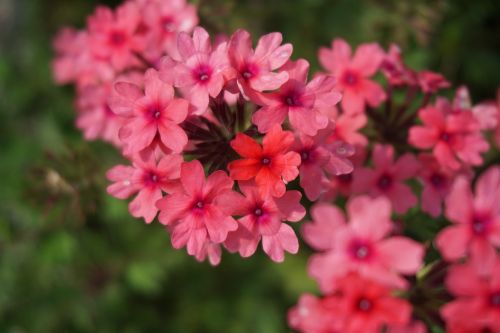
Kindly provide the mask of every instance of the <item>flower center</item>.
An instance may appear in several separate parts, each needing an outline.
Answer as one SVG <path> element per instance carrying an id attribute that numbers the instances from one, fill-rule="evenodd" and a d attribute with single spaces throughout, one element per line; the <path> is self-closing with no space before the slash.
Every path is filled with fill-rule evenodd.
<path id="1" fill-rule="evenodd" d="M 358 77 L 357 73 L 351 71 L 347 71 L 344 73 L 343 80 L 344 84 L 351 86 L 352 86 L 356 85 L 358 81 Z"/>
<path id="2" fill-rule="evenodd" d="M 269 165 L 271 163 L 271 159 L 266 157 L 264 157 L 263 159 L 262 157 L 261 163 L 264 165 Z"/>
<path id="3" fill-rule="evenodd" d="M 353 258 L 362 261 L 367 260 L 371 255 L 371 251 L 369 245 L 363 241 L 359 240 L 354 240 L 350 245 L 349 250 Z"/>
<path id="4" fill-rule="evenodd" d="M 263 212 L 261 208 L 256 208 L 254 211 L 254 215 L 257 216 L 262 216 Z"/>
<path id="5" fill-rule="evenodd" d="M 496 292 L 495 292 L 490 295 L 489 298 L 490 303 L 492 306 L 500 309 L 500 291 Z"/>
<path id="6" fill-rule="evenodd" d="M 444 178 L 441 174 L 435 173 L 430 178 L 430 183 L 436 187 L 441 187 L 444 183 L 445 179 Z"/>
<path id="7" fill-rule="evenodd" d="M 373 306 L 372 301 L 366 298 L 360 298 L 357 303 L 357 309 L 364 312 L 367 312 L 371 310 Z"/>
<path id="8" fill-rule="evenodd" d="M 300 100 L 300 96 L 296 92 L 292 92 L 284 96 L 283 100 L 284 104 L 290 107 L 294 107 L 301 106 L 302 104 Z"/>
<path id="9" fill-rule="evenodd" d="M 445 142 L 449 142 L 451 138 L 450 134 L 445 132 L 446 133 L 442 133 L 440 137 L 441 140 Z"/>
<path id="10" fill-rule="evenodd" d="M 212 69 L 208 66 L 202 64 L 193 70 L 193 76 L 195 80 L 201 83 L 206 83 L 210 78 L 212 73 Z"/>
<path id="11" fill-rule="evenodd" d="M 195 208 L 202 209 L 204 206 L 204 202 L 200 200 L 201 201 L 197 201 L 195 205 Z"/>
<path id="12" fill-rule="evenodd" d="M 472 221 L 471 225 L 473 233 L 478 236 L 482 236 L 486 234 L 488 227 L 489 221 L 487 217 L 477 216 L 475 216 Z"/>
<path id="13" fill-rule="evenodd" d="M 338 181 L 343 184 L 350 184 L 352 181 L 352 173 L 348 174 L 344 174 L 337 176 L 336 176 Z"/>
<path id="14" fill-rule="evenodd" d="M 241 76 L 246 80 L 248 80 L 256 76 L 258 72 L 258 68 L 256 65 L 249 63 L 247 63 L 240 71 Z"/>
<path id="15" fill-rule="evenodd" d="M 161 22 L 161 26 L 165 32 L 172 32 L 175 30 L 175 26 L 173 21 L 171 17 L 169 16 L 162 18 Z"/>
<path id="16" fill-rule="evenodd" d="M 377 186 L 382 190 L 387 190 L 391 187 L 392 183 L 392 177 L 386 174 L 383 174 L 379 179 L 377 183 Z"/>
<path id="17" fill-rule="evenodd" d="M 122 46 L 125 42 L 126 38 L 125 34 L 121 31 L 114 31 L 110 34 L 109 39 L 109 43 L 115 46 Z"/>
<path id="18" fill-rule="evenodd" d="M 301 160 L 304 162 L 308 160 L 310 156 L 309 152 L 305 151 L 304 150 L 301 154 Z"/>

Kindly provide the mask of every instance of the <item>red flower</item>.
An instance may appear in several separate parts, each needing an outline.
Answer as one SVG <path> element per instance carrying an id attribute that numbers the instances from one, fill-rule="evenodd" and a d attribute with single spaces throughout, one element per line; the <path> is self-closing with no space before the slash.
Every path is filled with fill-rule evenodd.
<path id="1" fill-rule="evenodd" d="M 298 166 L 301 164 L 300 155 L 290 150 L 295 138 L 292 133 L 287 131 L 283 131 L 279 125 L 275 125 L 264 137 L 262 146 L 249 136 L 239 133 L 234 140 L 231 141 L 231 146 L 238 154 L 245 158 L 228 163 L 228 168 L 231 178 L 235 180 L 247 180 L 254 179 L 263 194 L 270 194 L 276 197 L 284 196 L 286 189 L 285 183 L 294 179 L 299 175 Z"/>

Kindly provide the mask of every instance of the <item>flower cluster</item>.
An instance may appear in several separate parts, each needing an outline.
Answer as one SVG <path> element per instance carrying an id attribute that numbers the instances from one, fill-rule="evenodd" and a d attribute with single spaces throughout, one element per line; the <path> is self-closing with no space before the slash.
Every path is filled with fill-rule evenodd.
<path id="1" fill-rule="evenodd" d="M 74 82 L 77 88 L 79 113 L 77 123 L 88 139 L 101 138 L 114 143 L 129 163 L 113 167 L 106 175 L 112 183 L 108 188 L 109 193 L 119 199 L 135 198 L 129 204 L 130 215 L 151 223 L 157 218 L 170 234 L 173 248 L 186 248 L 187 252 L 199 260 L 207 258 L 213 264 L 219 264 L 222 247 L 246 257 L 254 254 L 260 242 L 265 253 L 276 262 L 284 261 L 284 252 L 298 253 L 297 235 L 287 222 L 299 222 L 305 215 L 305 208 L 301 205 L 302 189 L 310 200 L 317 200 L 329 178 L 353 172 L 353 165 L 350 158 L 354 153 L 354 146 L 336 134 L 335 118 L 329 113 L 341 99 L 334 76 L 320 73 L 309 80 L 309 64 L 305 59 L 291 60 L 293 45 L 283 42 L 281 33 L 270 33 L 259 38 L 255 47 L 248 32 L 240 29 L 228 37 L 220 36 L 213 41 L 206 30 L 195 26 L 197 19 L 194 7 L 177 0 L 136 0 L 127 2 L 114 10 L 99 7 L 90 18 L 85 31 L 64 30 L 55 41 L 57 55 L 54 65 L 56 80 L 61 83 Z"/>
<path id="2" fill-rule="evenodd" d="M 490 148 L 500 144 L 500 98 L 474 105 L 465 86 L 457 87 L 452 101 L 436 94 L 452 86 L 443 75 L 426 70 L 417 71 L 405 65 L 400 49 L 392 44 L 387 51 L 376 43 L 362 44 L 355 51 L 342 39 L 333 40 L 330 48 L 320 48 L 319 61 L 325 70 L 310 76 L 308 60 L 292 58 L 293 48 L 277 31 L 260 37 L 254 43 L 249 32 L 242 30 L 212 38 L 198 23 L 196 9 L 182 0 L 129 0 L 114 10 L 100 6 L 89 18 L 85 30 L 63 29 L 55 41 L 54 75 L 58 84 L 74 83 L 76 87 L 77 126 L 87 139 L 100 139 L 113 143 L 127 161 L 108 170 L 108 194 L 123 200 L 133 197 L 129 204 L 129 214 L 148 223 L 158 220 L 169 234 L 173 247 L 216 266 L 220 261 L 223 249 L 246 258 L 255 254 L 260 243 L 264 252 L 273 262 L 282 262 L 286 252 L 296 254 L 300 245 L 292 224 L 308 217 L 312 220 L 301 227 L 302 238 L 315 252 L 308 263 L 308 272 L 318 283 L 322 296 L 304 295 L 289 313 L 289 325 L 300 333 L 357 332 L 423 333 L 428 327 L 443 326 L 450 332 L 500 332 L 500 309 L 500 168 L 492 165 L 495 157 Z M 475 180 L 475 193 L 470 191 Z"/>

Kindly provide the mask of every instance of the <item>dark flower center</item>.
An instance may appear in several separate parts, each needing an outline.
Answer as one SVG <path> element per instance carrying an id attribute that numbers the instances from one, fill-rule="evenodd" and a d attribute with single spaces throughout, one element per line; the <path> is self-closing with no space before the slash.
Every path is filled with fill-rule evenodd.
<path id="1" fill-rule="evenodd" d="M 200 200 L 201 201 L 197 201 L 195 205 L 195 208 L 202 209 L 204 206 L 204 202 Z"/>
<path id="2" fill-rule="evenodd" d="M 444 184 L 445 180 L 445 179 L 441 174 L 435 173 L 431 175 L 430 180 L 431 184 L 436 187 L 440 187 Z"/>
<path id="3" fill-rule="evenodd" d="M 271 159 L 267 157 L 263 157 L 265 158 L 262 158 L 261 163 L 264 165 L 269 165 L 271 163 Z"/>
<path id="4" fill-rule="evenodd" d="M 337 179 L 340 183 L 345 184 L 350 184 L 352 181 L 352 173 L 348 174 L 344 174 L 337 176 Z"/>
<path id="5" fill-rule="evenodd" d="M 445 132 L 446 133 L 442 133 L 440 137 L 441 140 L 445 142 L 449 142 L 451 138 L 450 134 Z"/>
<path id="6" fill-rule="evenodd" d="M 263 212 L 264 211 L 260 208 L 255 208 L 254 213 L 254 215 L 260 217 L 258 216 L 262 216 Z"/>
<path id="7" fill-rule="evenodd" d="M 490 295 L 489 298 L 490 303 L 492 306 L 500 309 L 500 291 L 496 292 L 495 292 Z"/>
<path id="8" fill-rule="evenodd" d="M 486 234 L 488 227 L 489 221 L 487 217 L 481 216 L 474 216 L 474 217 L 471 224 L 472 230 L 475 235 L 481 236 L 485 234 Z"/>
<path id="9" fill-rule="evenodd" d="M 254 64 L 250 63 L 246 63 L 240 70 L 240 73 L 245 80 L 248 80 L 256 76 L 258 72 L 258 67 Z"/>
<path id="10" fill-rule="evenodd" d="M 299 155 L 301 155 L 301 159 L 303 162 L 308 160 L 310 156 L 310 153 L 308 151 L 304 151 Z"/>
<path id="11" fill-rule="evenodd" d="M 372 301 L 368 299 L 363 297 L 358 300 L 356 306 L 357 304 L 357 309 L 363 312 L 367 312 L 371 310 L 373 307 Z"/>
<path id="12" fill-rule="evenodd" d="M 124 44 L 126 39 L 126 37 L 124 33 L 120 31 L 114 31 L 110 34 L 109 39 L 110 44 L 114 45 L 115 46 L 120 46 Z"/>
<path id="13" fill-rule="evenodd" d="M 361 240 L 355 240 L 350 244 L 349 249 L 350 254 L 351 252 L 351 256 L 358 260 L 359 260 L 363 261 L 368 259 L 371 255 L 371 250 L 369 244 L 368 244 Z"/>
<path id="14" fill-rule="evenodd" d="M 353 86 L 357 84 L 359 80 L 358 77 L 357 73 L 351 71 L 347 71 L 344 73 L 343 80 L 344 84 L 351 86 Z"/>
<path id="15" fill-rule="evenodd" d="M 391 187 L 392 183 L 392 177 L 386 174 L 383 174 L 379 179 L 377 183 L 377 186 L 382 190 L 387 190 Z"/>

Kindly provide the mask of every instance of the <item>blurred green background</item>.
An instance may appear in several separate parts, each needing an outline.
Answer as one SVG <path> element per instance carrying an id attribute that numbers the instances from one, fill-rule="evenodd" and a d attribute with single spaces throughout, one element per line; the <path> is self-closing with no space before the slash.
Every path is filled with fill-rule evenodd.
<path id="1" fill-rule="evenodd" d="M 66 25 L 82 27 L 86 17 L 98 3 L 116 5 L 119 1 L 73 0 L 0 0 L 0 326 L 0 332 L 168 332 L 176 333 L 247 332 L 272 333 L 287 332 L 286 311 L 304 291 L 316 292 L 315 283 L 306 276 L 306 262 L 310 252 L 304 244 L 299 256 L 287 256 L 284 264 L 274 264 L 261 252 L 247 260 L 225 254 L 220 266 L 213 268 L 206 263 L 200 264 L 183 252 L 172 250 L 168 237 L 159 224 L 146 225 L 127 214 L 127 203 L 106 196 L 104 172 L 121 159 L 118 153 L 108 145 L 98 142 L 85 142 L 73 124 L 72 87 L 55 87 L 50 73 L 51 40 L 59 28 Z M 295 45 L 294 57 L 306 57 L 317 68 L 316 51 L 335 37 L 343 37 L 353 44 L 378 40 L 385 48 L 393 41 L 402 46 L 408 63 L 419 69 L 428 68 L 442 72 L 455 84 L 468 83 L 475 101 L 493 97 L 500 82 L 500 7 L 497 0 L 364 1 L 348 0 L 197 0 L 201 22 L 212 31 L 229 33 L 241 26 L 256 35 L 272 31 L 282 31 L 285 39 Z"/>

